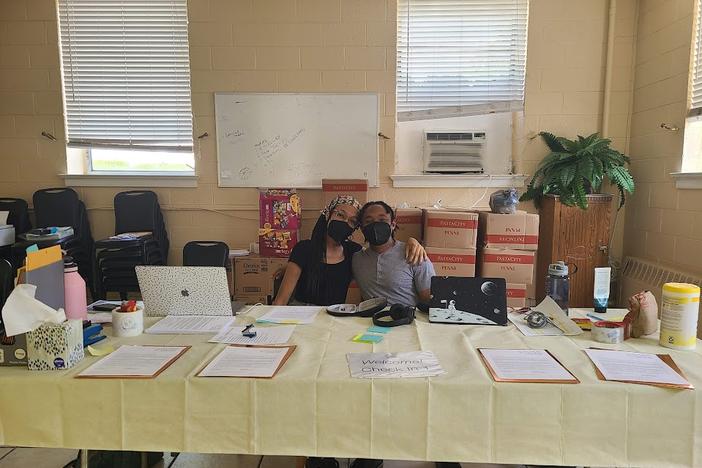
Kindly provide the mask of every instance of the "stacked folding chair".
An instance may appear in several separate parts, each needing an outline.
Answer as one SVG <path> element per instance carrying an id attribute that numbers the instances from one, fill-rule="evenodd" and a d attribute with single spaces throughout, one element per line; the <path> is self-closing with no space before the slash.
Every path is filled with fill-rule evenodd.
<path id="1" fill-rule="evenodd" d="M 229 248 L 227 244 L 220 241 L 190 241 L 183 247 L 183 266 L 202 266 L 223 267 L 228 268 L 229 260 Z"/>
<path id="2" fill-rule="evenodd" d="M 108 292 L 118 292 L 124 300 L 129 292 L 138 292 L 139 288 L 135 270 L 136 265 L 165 265 L 167 261 L 169 242 L 157 196 L 153 191 L 129 191 L 118 193 L 114 199 L 115 221 L 115 236 L 95 242 L 94 254 L 96 293 L 98 298 L 104 299 Z"/>
<path id="3" fill-rule="evenodd" d="M 25 233 L 32 228 L 29 217 L 28 210 L 28 205 L 25 200 L 17 198 L 0 198 L 0 211 L 7 211 L 8 213 L 7 224 L 15 226 L 15 235 L 17 236 Z"/>
<path id="4" fill-rule="evenodd" d="M 0 211 L 8 211 L 7 224 L 14 226 L 15 230 L 15 237 L 14 241 L 16 241 L 18 236 L 27 232 L 32 227 L 29 217 L 28 203 L 25 200 L 17 198 L 0 198 Z M 21 265 L 24 255 L 24 251 L 17 254 L 20 258 L 14 260 L 13 244 L 0 247 L 0 258 L 7 260 L 12 265 L 14 270 Z"/>
<path id="5" fill-rule="evenodd" d="M 92 291 L 92 264 L 91 257 L 93 246 L 93 240 L 86 208 L 83 202 L 78 198 L 78 194 L 72 189 L 63 187 L 64 188 L 52 188 L 39 190 L 33 194 L 33 202 L 37 228 L 58 227 L 71 226 L 74 232 L 72 236 L 57 241 L 43 242 L 37 242 L 41 248 L 51 244 L 59 244 L 78 265 L 78 271 Z"/>

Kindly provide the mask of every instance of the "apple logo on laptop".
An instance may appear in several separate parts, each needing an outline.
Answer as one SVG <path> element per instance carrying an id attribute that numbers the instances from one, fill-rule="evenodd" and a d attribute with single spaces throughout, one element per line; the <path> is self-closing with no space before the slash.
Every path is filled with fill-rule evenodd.
<path id="1" fill-rule="evenodd" d="M 184 297 L 189 297 L 189 291 L 187 289 L 183 289 L 181 292 L 181 295 Z"/>

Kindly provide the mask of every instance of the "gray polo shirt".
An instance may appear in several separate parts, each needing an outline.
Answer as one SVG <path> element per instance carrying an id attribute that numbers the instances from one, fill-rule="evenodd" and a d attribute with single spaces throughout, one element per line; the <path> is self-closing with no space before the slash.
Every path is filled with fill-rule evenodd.
<path id="1" fill-rule="evenodd" d="M 397 240 L 394 246 L 381 254 L 377 253 L 369 248 L 358 252 L 353 255 L 352 262 L 353 277 L 359 286 L 363 300 L 375 297 L 386 297 L 389 304 L 416 305 L 419 301 L 418 292 L 430 288 L 431 278 L 435 273 L 432 263 L 428 260 L 416 266 L 408 264 L 405 258 L 405 243 Z"/>

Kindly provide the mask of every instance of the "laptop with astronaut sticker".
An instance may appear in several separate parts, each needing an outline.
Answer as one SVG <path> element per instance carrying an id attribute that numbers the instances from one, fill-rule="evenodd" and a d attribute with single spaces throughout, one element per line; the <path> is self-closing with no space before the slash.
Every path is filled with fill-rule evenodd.
<path id="1" fill-rule="evenodd" d="M 431 282 L 431 292 L 432 296 L 429 309 L 429 321 L 439 323 L 489 325 L 506 325 L 508 321 L 507 317 L 506 296 L 506 281 L 502 278 L 442 277 L 432 277 Z"/>

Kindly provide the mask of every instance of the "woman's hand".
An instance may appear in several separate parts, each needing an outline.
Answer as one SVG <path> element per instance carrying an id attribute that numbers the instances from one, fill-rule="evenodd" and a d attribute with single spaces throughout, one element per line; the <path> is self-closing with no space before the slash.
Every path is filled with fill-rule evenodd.
<path id="1" fill-rule="evenodd" d="M 410 237 L 407 242 L 406 245 L 405 257 L 407 262 L 413 265 L 417 265 L 429 259 L 424 248 L 415 238 Z"/>

